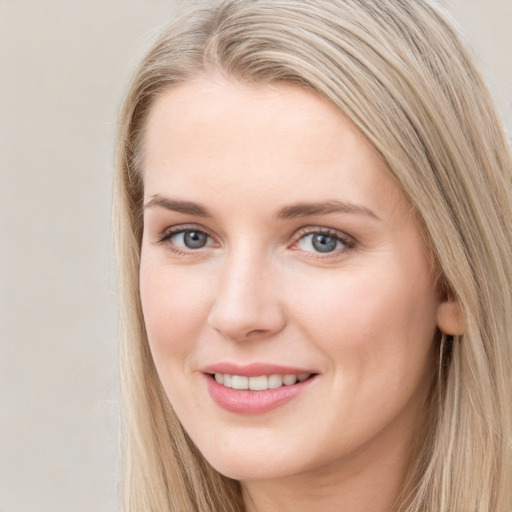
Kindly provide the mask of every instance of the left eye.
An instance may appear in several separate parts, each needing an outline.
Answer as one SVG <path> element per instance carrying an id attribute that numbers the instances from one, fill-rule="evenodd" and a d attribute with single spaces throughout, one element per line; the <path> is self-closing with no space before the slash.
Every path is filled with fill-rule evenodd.
<path id="1" fill-rule="evenodd" d="M 186 230 L 175 233 L 168 237 L 168 240 L 177 247 L 190 250 L 199 249 L 211 244 L 212 240 L 207 234 L 201 231 L 197 230 Z"/>
<path id="2" fill-rule="evenodd" d="M 317 232 L 318 233 L 310 233 L 300 238 L 296 246 L 301 250 L 308 252 L 329 253 L 347 246 L 347 244 L 339 237 L 333 234 Z"/>

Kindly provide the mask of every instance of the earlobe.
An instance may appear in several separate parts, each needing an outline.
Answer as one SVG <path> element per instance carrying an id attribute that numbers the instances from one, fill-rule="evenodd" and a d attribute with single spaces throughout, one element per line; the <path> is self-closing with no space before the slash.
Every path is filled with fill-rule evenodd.
<path id="1" fill-rule="evenodd" d="M 446 335 L 457 336 L 464 334 L 464 321 L 461 308 L 459 302 L 453 299 L 447 299 L 439 304 L 437 311 L 437 325 L 440 331 Z"/>

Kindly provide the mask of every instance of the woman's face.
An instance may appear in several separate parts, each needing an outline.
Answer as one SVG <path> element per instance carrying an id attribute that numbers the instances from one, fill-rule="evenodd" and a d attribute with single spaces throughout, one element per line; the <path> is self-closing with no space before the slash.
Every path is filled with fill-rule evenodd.
<path id="1" fill-rule="evenodd" d="M 165 391 L 184 428 L 209 462 L 222 474 L 245 481 L 275 478 L 346 467 L 348 463 L 380 457 L 404 457 L 421 420 L 433 371 L 433 342 L 442 302 L 437 291 L 422 235 L 413 215 L 373 147 L 335 107 L 312 92 L 284 83 L 256 88 L 220 79 L 204 79 L 182 85 L 157 98 L 146 125 L 144 162 L 144 229 L 140 278 L 142 305 L 153 358 Z"/>

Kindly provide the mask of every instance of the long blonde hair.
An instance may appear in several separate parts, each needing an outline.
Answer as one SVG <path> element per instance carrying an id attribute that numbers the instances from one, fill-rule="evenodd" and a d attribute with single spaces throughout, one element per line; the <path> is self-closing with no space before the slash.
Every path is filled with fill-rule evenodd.
<path id="1" fill-rule="evenodd" d="M 427 0 L 226 0 L 193 3 L 159 38 L 134 75 L 119 118 L 114 214 L 121 302 L 121 361 L 123 402 L 124 476 L 124 504 L 126 512 L 239 512 L 243 510 L 239 484 L 220 475 L 208 465 L 183 430 L 171 408 L 157 376 L 149 350 L 140 303 L 138 278 L 142 231 L 141 207 L 143 187 L 140 163 L 145 120 L 156 95 L 197 76 L 217 71 L 256 86 L 281 80 L 313 89 L 334 103 L 376 147 L 419 218 L 446 292 L 459 301 L 465 321 L 465 335 L 441 342 L 438 374 L 434 383 L 427 432 L 399 510 L 410 512 L 510 512 L 512 505 L 512 244 L 512 160 L 504 129 L 488 91 L 463 41 L 441 12 Z"/>

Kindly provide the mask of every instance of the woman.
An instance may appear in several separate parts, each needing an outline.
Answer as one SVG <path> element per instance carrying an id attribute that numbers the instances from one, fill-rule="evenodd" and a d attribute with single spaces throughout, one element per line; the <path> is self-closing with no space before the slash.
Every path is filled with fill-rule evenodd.
<path id="1" fill-rule="evenodd" d="M 121 289 L 126 511 L 186 511 L 509 511 L 511 503 L 511 369 L 512 365 L 511 158 L 504 132 L 484 83 L 455 31 L 430 2 L 391 0 L 230 0 L 194 4 L 159 38 L 136 72 L 120 115 L 115 215 Z"/>

